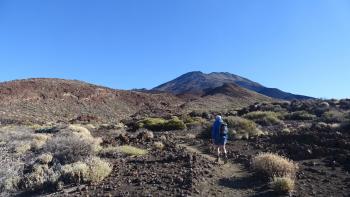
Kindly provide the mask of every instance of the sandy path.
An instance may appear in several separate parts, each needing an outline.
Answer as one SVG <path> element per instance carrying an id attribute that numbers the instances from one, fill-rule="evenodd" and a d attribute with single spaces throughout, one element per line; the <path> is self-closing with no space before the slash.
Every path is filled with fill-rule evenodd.
<path id="1" fill-rule="evenodd" d="M 249 188 L 244 182 L 249 181 L 250 174 L 246 171 L 238 164 L 229 162 L 225 164 L 221 160 L 216 169 L 213 173 L 213 177 L 203 179 L 195 188 L 195 192 L 192 196 L 233 196 L 237 197 L 244 196 L 252 196 L 254 193 L 253 189 Z M 177 146 L 185 148 L 187 152 L 195 153 L 210 161 L 216 161 L 216 158 L 212 155 L 205 152 L 205 147 L 191 145 L 185 144 L 180 144 Z"/>

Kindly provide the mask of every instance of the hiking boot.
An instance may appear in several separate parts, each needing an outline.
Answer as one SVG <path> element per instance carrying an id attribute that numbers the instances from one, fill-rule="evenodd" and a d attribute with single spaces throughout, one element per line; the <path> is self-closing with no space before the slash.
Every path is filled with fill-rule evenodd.
<path id="1" fill-rule="evenodd" d="M 226 164 L 228 162 L 228 158 L 226 153 L 224 156 L 224 163 Z"/>
<path id="2" fill-rule="evenodd" d="M 216 160 L 218 164 L 220 160 L 220 157 L 218 155 Z"/>

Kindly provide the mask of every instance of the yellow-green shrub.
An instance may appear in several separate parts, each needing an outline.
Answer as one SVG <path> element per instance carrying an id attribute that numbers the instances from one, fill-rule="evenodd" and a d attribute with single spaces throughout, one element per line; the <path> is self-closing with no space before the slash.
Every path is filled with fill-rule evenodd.
<path id="1" fill-rule="evenodd" d="M 154 142 L 153 147 L 154 145 L 154 148 L 159 150 L 163 150 L 165 146 L 162 142 Z"/>
<path id="2" fill-rule="evenodd" d="M 162 118 L 147 118 L 139 122 L 138 125 L 139 128 L 144 128 L 149 129 L 153 131 L 157 131 L 166 130 L 166 131 L 171 130 L 182 130 L 186 128 L 186 126 L 184 122 L 177 117 L 173 117 L 172 119 L 168 120 L 166 120 Z"/>
<path id="3" fill-rule="evenodd" d="M 230 138 L 233 135 L 242 136 L 244 135 L 245 137 L 247 134 L 249 139 L 249 136 L 256 136 L 263 135 L 263 132 L 257 128 L 256 124 L 252 121 L 244 118 L 242 118 L 235 116 L 230 116 L 226 118 L 225 117 L 225 121 L 228 125 L 229 133 Z"/>
<path id="4" fill-rule="evenodd" d="M 297 111 L 286 115 L 285 117 L 288 119 L 295 120 L 312 120 L 316 118 L 316 115 L 312 114 L 308 113 L 310 112 L 304 111 Z"/>
<path id="5" fill-rule="evenodd" d="M 251 112 L 245 115 L 244 114 L 244 118 L 246 118 L 252 120 L 257 123 L 266 126 L 280 124 L 282 121 L 278 118 L 281 118 L 279 114 L 275 112 L 269 111 L 254 111 L 256 112 Z"/>
<path id="6" fill-rule="evenodd" d="M 111 173 L 112 169 L 109 163 L 97 157 L 91 157 L 87 159 L 86 158 L 85 162 L 81 162 L 81 161 L 70 164 L 68 164 L 62 167 L 62 176 L 65 181 L 65 182 L 72 183 L 97 183 L 101 181 Z"/>
<path id="7" fill-rule="evenodd" d="M 116 149 L 117 151 L 125 154 L 131 156 L 141 156 L 146 154 L 149 152 L 146 150 L 142 149 L 127 145 L 123 145 L 125 146 L 120 146 Z"/>

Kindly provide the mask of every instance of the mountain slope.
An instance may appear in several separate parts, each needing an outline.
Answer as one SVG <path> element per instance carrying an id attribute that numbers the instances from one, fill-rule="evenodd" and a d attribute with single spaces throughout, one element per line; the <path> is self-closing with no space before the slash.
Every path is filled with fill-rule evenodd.
<path id="1" fill-rule="evenodd" d="M 202 96 L 197 96 L 197 99 L 192 99 L 186 103 L 184 109 L 198 110 L 217 111 L 223 111 L 237 109 L 250 105 L 257 102 L 270 102 L 275 100 L 271 98 L 241 87 L 235 84 L 231 83 L 226 83 L 221 86 L 213 88 L 209 88 L 204 90 Z"/>
<path id="2" fill-rule="evenodd" d="M 84 115 L 92 116 L 102 122 L 115 122 L 130 116 L 141 111 L 143 114 L 164 115 L 164 113 L 173 113 L 177 111 L 179 106 L 183 104 L 182 100 L 175 96 L 168 94 L 152 94 L 130 91 L 115 90 L 108 88 L 94 85 L 79 81 L 58 79 L 26 79 L 0 83 L 0 121 L 10 120 L 14 120 L 22 122 L 28 121 L 32 122 L 59 121 L 68 121 Z"/>
<path id="3" fill-rule="evenodd" d="M 159 91 L 168 92 L 175 94 L 185 94 L 189 93 L 198 95 L 202 95 L 205 93 L 205 89 L 210 89 L 222 86 L 226 83 L 233 83 L 239 85 L 239 86 L 256 92 L 276 99 L 290 100 L 297 99 L 309 99 L 310 97 L 298 95 L 291 94 L 280 90 L 275 88 L 268 88 L 258 83 L 252 81 L 248 79 L 230 73 L 224 72 L 215 72 L 208 74 L 203 73 L 198 71 L 187 73 L 173 80 L 156 87 L 151 90 Z"/>

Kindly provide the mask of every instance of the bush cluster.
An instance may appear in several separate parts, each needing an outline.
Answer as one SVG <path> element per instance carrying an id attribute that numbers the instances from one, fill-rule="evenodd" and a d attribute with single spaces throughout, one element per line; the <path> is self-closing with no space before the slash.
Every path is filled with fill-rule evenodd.
<path id="1" fill-rule="evenodd" d="M 0 170 L 0 193 L 20 191 L 54 190 L 60 188 L 64 183 L 68 184 L 73 183 L 86 183 L 99 182 L 109 175 L 112 169 L 109 163 L 95 156 L 100 150 L 101 139 L 93 137 L 89 130 L 79 125 L 70 125 L 53 134 L 35 134 L 34 129 L 28 130 L 28 128 L 24 129 L 20 127 L 7 128 L 5 133 L 0 127 L 0 136 L 8 142 L 3 150 L 0 144 L 0 164 L 8 169 Z M 15 154 L 17 159 L 10 160 L 6 158 L 14 152 L 22 154 Z"/>
<path id="2" fill-rule="evenodd" d="M 173 117 L 172 119 L 168 120 L 161 118 L 147 118 L 137 123 L 139 128 L 145 128 L 154 131 L 163 131 L 178 130 L 182 130 L 186 128 L 186 126 L 184 122 L 177 117 Z"/>
<path id="3" fill-rule="evenodd" d="M 231 137 L 234 135 L 237 137 L 247 136 L 245 137 L 248 138 L 252 136 L 258 136 L 263 134 L 261 130 L 258 129 L 256 124 L 252 121 L 247 119 L 235 116 L 230 116 L 224 119 L 224 121 L 228 124 L 229 134 L 230 138 Z"/>
<path id="4" fill-rule="evenodd" d="M 270 181 L 270 185 L 273 190 L 278 193 L 289 193 L 293 191 L 295 187 L 295 183 L 294 179 L 293 179 L 289 177 L 272 177 L 274 178 Z"/>
<path id="5" fill-rule="evenodd" d="M 254 170 L 263 174 L 270 178 L 273 177 L 282 177 L 286 176 L 291 177 L 295 177 L 295 175 L 298 169 L 298 165 L 292 161 L 276 154 L 270 153 L 261 153 L 259 154 L 253 158 L 252 162 L 252 166 Z"/>
<path id="6" fill-rule="evenodd" d="M 292 120 L 313 120 L 317 118 L 317 116 L 306 111 L 296 111 L 286 115 L 286 118 Z"/>
<path id="7" fill-rule="evenodd" d="M 282 117 L 278 113 L 270 111 L 254 111 L 256 112 L 251 112 L 245 115 L 244 114 L 244 118 L 246 118 L 252 120 L 257 123 L 261 125 L 268 126 L 273 125 L 280 124 L 283 122 L 278 118 Z"/>
<path id="8" fill-rule="evenodd" d="M 288 193 L 293 191 L 295 186 L 295 181 L 296 173 L 299 169 L 298 165 L 294 162 L 284 157 L 271 153 L 261 153 L 253 158 L 252 162 L 252 166 L 255 171 L 264 175 L 265 177 L 270 179 L 270 185 L 273 190 L 278 193 Z"/>

